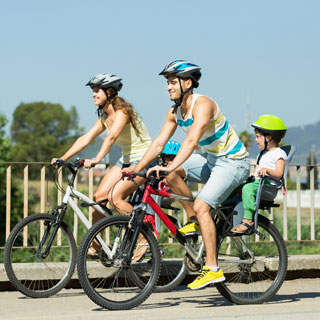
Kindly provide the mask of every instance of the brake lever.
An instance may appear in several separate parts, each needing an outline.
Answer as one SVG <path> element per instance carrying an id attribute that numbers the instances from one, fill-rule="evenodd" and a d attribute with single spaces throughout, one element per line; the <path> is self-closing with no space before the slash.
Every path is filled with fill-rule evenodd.
<path id="1" fill-rule="evenodd" d="M 134 179 L 134 173 L 133 171 L 129 172 L 125 171 L 122 171 L 122 175 L 121 179 L 124 180 L 124 178 L 126 178 L 131 181 L 135 180 Z"/>

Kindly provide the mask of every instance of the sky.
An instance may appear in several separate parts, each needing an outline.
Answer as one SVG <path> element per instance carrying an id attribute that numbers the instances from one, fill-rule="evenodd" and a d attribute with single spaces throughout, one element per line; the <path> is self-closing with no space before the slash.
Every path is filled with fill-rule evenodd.
<path id="1" fill-rule="evenodd" d="M 273 114 L 283 119 L 288 127 L 310 124 L 320 120 L 319 106 L 320 102 L 320 1 L 304 0 L 240 0 L 217 1 L 213 0 L 167 0 L 155 1 L 149 0 L 123 1 L 95 0 L 60 0 L 50 1 L 36 0 L 20 1 L 14 0 L 8 1 L 0 0 L 0 112 L 8 118 L 7 132 L 9 132 L 13 111 L 21 102 L 28 103 L 41 101 L 60 104 L 68 111 L 72 105 L 76 107 L 79 115 L 79 124 L 87 130 L 93 125 L 97 117 L 90 88 L 84 85 L 97 73 L 113 73 L 123 78 L 123 88 L 119 94 L 133 105 L 146 123 L 152 138 L 156 137 L 164 121 L 167 110 L 172 104 L 169 98 L 165 79 L 158 74 L 168 62 L 178 59 L 185 59 L 199 65 L 203 74 L 197 92 L 208 96 L 215 100 L 228 120 L 238 133 L 250 128 L 250 124 L 263 114 Z M 178 131 L 174 137 L 181 142 L 185 134 Z"/>

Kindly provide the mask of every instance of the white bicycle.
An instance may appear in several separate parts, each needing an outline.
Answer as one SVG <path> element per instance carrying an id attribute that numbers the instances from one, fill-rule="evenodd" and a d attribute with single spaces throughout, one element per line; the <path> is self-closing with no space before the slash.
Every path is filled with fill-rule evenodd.
<path id="1" fill-rule="evenodd" d="M 33 214 L 22 220 L 14 227 L 9 236 L 5 245 L 4 256 L 5 270 L 10 281 L 15 288 L 27 296 L 34 298 L 41 298 L 48 297 L 57 293 L 67 285 L 74 272 L 76 261 L 76 243 L 73 235 L 64 220 L 69 205 L 82 222 L 86 229 L 90 228 L 91 224 L 78 206 L 74 199 L 80 199 L 82 206 L 91 206 L 99 212 L 107 216 L 112 215 L 111 210 L 106 207 L 105 200 L 95 202 L 79 191 L 74 188 L 74 182 L 79 169 L 84 164 L 84 160 L 78 160 L 68 163 L 58 160 L 57 163 L 60 167 L 67 169 L 70 174 L 68 177 L 68 184 L 61 204 L 46 213 Z M 102 239 L 98 239 L 99 242 L 104 243 Z M 106 253 L 109 247 L 105 246 Z"/>

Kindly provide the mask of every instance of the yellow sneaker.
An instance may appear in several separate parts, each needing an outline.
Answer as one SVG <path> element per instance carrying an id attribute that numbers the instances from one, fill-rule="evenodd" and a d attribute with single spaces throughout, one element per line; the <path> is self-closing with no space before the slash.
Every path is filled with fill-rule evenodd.
<path id="1" fill-rule="evenodd" d="M 201 234 L 200 226 L 197 224 L 193 222 L 189 221 L 182 227 L 179 230 L 181 234 L 186 235 Z M 175 236 L 171 233 L 173 232 L 169 232 L 169 237 L 173 237 Z"/>
<path id="2" fill-rule="evenodd" d="M 200 226 L 194 222 L 189 222 L 179 229 L 180 233 L 182 233 L 184 235 L 200 234 L 201 233 Z"/>
<path id="3" fill-rule="evenodd" d="M 212 271 L 209 267 L 205 266 L 204 266 L 201 273 L 193 282 L 188 285 L 188 288 L 193 290 L 202 288 L 210 284 L 224 281 L 225 279 L 223 272 L 221 268 L 216 272 Z"/>

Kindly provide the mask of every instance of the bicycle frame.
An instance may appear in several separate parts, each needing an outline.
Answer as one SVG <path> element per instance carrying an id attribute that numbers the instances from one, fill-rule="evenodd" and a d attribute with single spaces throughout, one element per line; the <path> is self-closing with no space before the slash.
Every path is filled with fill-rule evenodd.
<path id="1" fill-rule="evenodd" d="M 85 195 L 77 190 L 73 188 L 74 179 L 77 173 L 77 170 L 72 171 L 73 176 L 66 189 L 61 205 L 56 207 L 56 209 L 52 211 L 56 213 L 58 209 L 62 209 L 62 213 L 56 218 L 58 219 L 53 227 L 55 228 L 49 240 L 45 250 L 41 255 L 42 258 L 44 258 L 49 254 L 51 246 L 54 240 L 59 228 L 61 222 L 65 214 L 68 204 L 69 204 L 72 209 L 87 229 L 88 231 L 92 225 L 80 209 L 72 198 L 72 196 L 76 196 L 80 200 L 88 204 L 100 213 L 105 215 L 106 213 L 101 206 L 97 204 L 93 204 L 95 202 Z M 112 255 L 112 253 L 103 240 L 100 236 L 97 236 L 97 240 L 108 255 Z M 41 251 L 42 247 L 45 242 L 47 236 L 47 232 L 45 232 L 42 240 L 39 245 L 39 252 Z M 52 228 L 49 225 L 48 228 Z"/>
<path id="2" fill-rule="evenodd" d="M 179 231 L 168 217 L 163 211 L 160 207 L 153 199 L 151 196 L 151 194 L 169 198 L 173 198 L 179 200 L 189 201 L 193 202 L 195 199 L 167 192 L 163 190 L 156 190 L 152 188 L 148 183 L 144 192 L 144 194 L 141 203 L 134 208 L 134 213 L 138 209 L 146 210 L 148 204 L 173 234 L 177 240 L 186 250 L 195 262 L 200 263 L 202 254 L 204 249 L 204 245 L 202 241 L 199 252 L 196 252 L 192 246 L 188 243 L 186 239 Z"/>
<path id="3" fill-rule="evenodd" d="M 172 193 L 166 192 L 167 191 L 157 190 L 153 189 L 150 185 L 147 185 L 143 196 L 141 205 L 145 206 L 149 204 L 163 222 L 174 235 L 179 243 L 184 246 L 185 249 L 192 258 L 196 263 L 200 263 L 204 248 L 204 243 L 202 240 L 198 252 L 188 243 L 186 239 L 179 231 L 163 211 L 160 207 L 153 199 L 150 194 L 159 195 L 165 197 L 177 199 L 177 200 L 192 201 L 193 203 L 194 199 L 192 198 L 186 197 Z M 251 258 L 246 260 L 241 260 L 241 263 L 252 263 L 252 259 L 253 255 L 247 247 L 244 240 L 243 242 L 244 246 L 251 256 Z M 235 260 L 229 259 L 228 260 L 222 259 L 218 259 L 218 262 L 239 263 L 239 259 L 233 259 Z"/>

